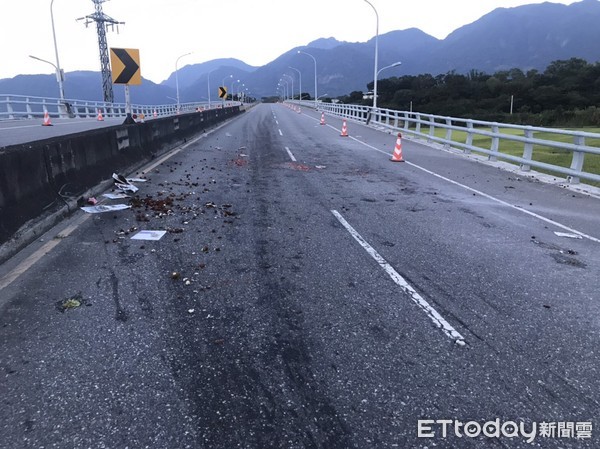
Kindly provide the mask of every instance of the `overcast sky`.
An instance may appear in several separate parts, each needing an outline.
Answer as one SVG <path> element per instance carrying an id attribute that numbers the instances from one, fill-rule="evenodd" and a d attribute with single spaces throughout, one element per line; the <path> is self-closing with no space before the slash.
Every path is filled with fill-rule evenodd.
<path id="1" fill-rule="evenodd" d="M 255 66 L 264 65 L 288 50 L 322 37 L 334 37 L 340 41 L 365 42 L 375 35 L 376 23 L 374 10 L 363 0 L 110 0 L 102 4 L 105 14 L 126 24 L 107 34 L 109 47 L 139 49 L 143 77 L 159 83 L 174 71 L 177 57 L 189 52 L 193 53 L 180 59 L 178 67 L 219 58 L 233 57 Z M 22 74 L 53 73 L 52 65 L 30 59 L 29 54 L 55 63 L 50 11 L 51 0 L 0 0 L 0 79 Z M 380 33 L 416 27 L 441 40 L 457 28 L 474 21 L 496 8 L 543 2 L 533 0 L 370 0 L 378 11 Z M 78 70 L 100 71 L 99 54 L 95 23 L 86 28 L 83 22 L 75 19 L 94 13 L 93 0 L 54 0 L 53 8 L 60 64 L 66 72 Z M 572 4 L 574 0 L 552 0 L 553 3 Z"/>

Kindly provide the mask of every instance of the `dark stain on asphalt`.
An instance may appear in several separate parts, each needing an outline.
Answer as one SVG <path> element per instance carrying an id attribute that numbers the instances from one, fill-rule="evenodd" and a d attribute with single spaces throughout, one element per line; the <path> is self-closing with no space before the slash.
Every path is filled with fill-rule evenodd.
<path id="1" fill-rule="evenodd" d="M 587 266 L 585 263 L 575 258 L 562 253 L 555 253 L 551 255 L 557 263 L 572 266 L 578 268 L 586 268 Z"/>
<path id="2" fill-rule="evenodd" d="M 118 321 L 123 322 L 127 322 L 129 317 L 126 311 L 122 307 L 120 298 L 119 293 L 119 282 L 117 277 L 115 273 L 111 271 L 111 282 L 113 295 L 113 299 L 116 307 L 115 318 Z"/>

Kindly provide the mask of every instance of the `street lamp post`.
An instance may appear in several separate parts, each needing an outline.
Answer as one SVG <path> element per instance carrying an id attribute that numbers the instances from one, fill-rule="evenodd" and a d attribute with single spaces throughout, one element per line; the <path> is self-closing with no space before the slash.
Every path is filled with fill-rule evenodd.
<path id="1" fill-rule="evenodd" d="M 375 110 L 377 107 L 377 99 L 378 77 L 378 48 L 379 26 L 379 16 L 377 10 L 369 0 L 363 0 L 369 4 L 374 11 L 376 16 L 376 25 L 375 48 L 375 52 L 374 75 L 374 90 L 373 109 Z"/>
<path id="2" fill-rule="evenodd" d="M 289 84 L 286 80 L 282 79 L 280 79 L 280 84 L 282 88 L 284 97 L 284 101 L 288 99 L 289 95 Z M 283 83 L 285 84 L 282 84 Z"/>
<path id="3" fill-rule="evenodd" d="M 231 87 L 231 100 L 233 103 L 234 96 L 233 98 L 234 92 L 234 85 L 237 81 L 238 84 L 240 82 L 239 78 L 238 80 L 232 80 Z"/>
<path id="4" fill-rule="evenodd" d="M 51 62 L 41 58 L 31 55 L 29 55 L 30 58 L 46 63 L 54 67 L 56 74 L 57 78 L 58 79 L 60 84 L 60 79 L 61 75 L 58 66 Z M 62 90 L 61 93 L 61 102 L 64 101 L 64 96 Z"/>
<path id="5" fill-rule="evenodd" d="M 53 38 L 55 53 L 56 65 L 55 65 L 59 87 L 61 101 L 64 105 L 65 96 L 64 92 L 63 75 L 60 65 L 57 44 L 55 28 L 53 13 L 53 6 L 54 0 L 51 0 L 50 10 L 51 14 L 51 19 Z"/>
<path id="6" fill-rule="evenodd" d="M 238 80 L 233 83 L 232 84 L 232 101 L 234 97 L 234 87 L 235 83 L 241 83 L 238 86 L 238 100 L 239 102 L 239 98 L 242 88 L 245 87 L 245 84 L 240 82 L 240 80 Z"/>
<path id="7" fill-rule="evenodd" d="M 378 70 L 377 75 L 376 73 L 376 78 L 378 78 L 379 74 L 383 71 L 387 69 L 399 66 L 403 63 L 400 62 L 396 62 L 392 64 L 384 67 Z M 376 103 L 374 107 L 375 109 L 376 105 Z M 375 92 L 374 93 L 375 95 Z"/>
<path id="8" fill-rule="evenodd" d="M 238 85 L 238 101 L 243 102 L 241 99 L 242 94 L 244 89 L 245 89 L 245 83 L 241 83 L 239 87 Z"/>
<path id="9" fill-rule="evenodd" d="M 314 63 L 314 70 L 315 84 L 314 88 L 315 92 L 315 109 L 317 109 L 317 104 L 318 106 L 317 99 L 318 95 L 317 90 L 317 64 L 316 60 L 314 56 L 308 53 L 298 50 L 299 55 L 300 54 L 304 54 L 309 56 L 313 59 Z"/>
<path id="10" fill-rule="evenodd" d="M 301 102 L 302 98 L 302 82 L 301 71 L 293 67 L 289 66 L 289 68 L 298 72 L 299 76 L 299 99 Z"/>
<path id="11" fill-rule="evenodd" d="M 179 114 L 180 110 L 180 98 L 179 93 L 178 72 L 178 63 L 180 59 L 191 54 L 191 52 L 187 53 L 180 56 L 176 59 L 175 68 L 176 87 L 177 107 L 177 114 Z"/>
<path id="12" fill-rule="evenodd" d="M 282 75 L 288 77 L 291 81 L 291 98 L 293 101 L 294 93 L 294 78 L 291 76 L 286 74 Z"/>
<path id="13" fill-rule="evenodd" d="M 209 109 L 211 109 L 211 95 L 210 78 L 210 74 L 216 70 L 218 69 L 214 69 L 210 71 L 209 71 L 207 75 L 207 79 L 208 87 L 207 86 L 208 92 L 208 97 Z"/>
<path id="14" fill-rule="evenodd" d="M 399 62 L 395 62 L 397 63 L 394 63 L 385 67 L 384 67 L 377 72 L 377 76 L 383 71 L 387 69 L 399 66 L 403 63 Z"/>

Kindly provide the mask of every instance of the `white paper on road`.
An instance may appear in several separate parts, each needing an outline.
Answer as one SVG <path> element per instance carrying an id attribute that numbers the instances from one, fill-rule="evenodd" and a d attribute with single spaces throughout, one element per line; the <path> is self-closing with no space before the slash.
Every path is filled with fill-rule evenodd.
<path id="1" fill-rule="evenodd" d="M 137 178 L 127 178 L 126 180 L 129 182 L 147 182 L 147 179 Z"/>
<path id="2" fill-rule="evenodd" d="M 132 184 L 123 184 L 115 183 L 115 186 L 119 189 L 125 191 L 130 191 L 133 193 L 137 192 L 139 189 L 135 186 Z"/>
<path id="3" fill-rule="evenodd" d="M 104 197 L 114 200 L 115 199 L 123 199 L 130 198 L 130 196 L 123 193 L 119 193 L 115 194 L 111 193 L 106 193 L 108 194 L 103 194 Z"/>
<path id="4" fill-rule="evenodd" d="M 88 213 L 99 213 L 112 212 L 127 209 L 129 209 L 131 206 L 123 204 L 119 204 L 115 205 L 99 205 L 95 206 L 81 207 L 81 209 Z"/>
<path id="5" fill-rule="evenodd" d="M 554 231 L 555 235 L 562 237 L 576 239 L 582 239 L 582 236 L 577 234 L 568 233 L 558 232 Z"/>
<path id="6" fill-rule="evenodd" d="M 112 178 L 114 179 L 115 183 L 115 187 L 116 187 L 121 190 L 126 191 L 130 191 L 134 193 L 138 191 L 139 189 L 134 185 L 129 182 L 124 176 L 114 173 L 113 172 Z"/>
<path id="7" fill-rule="evenodd" d="M 131 237 L 131 239 L 138 240 L 146 240 L 157 241 L 161 239 L 166 233 L 168 231 L 150 230 L 143 230 Z"/>

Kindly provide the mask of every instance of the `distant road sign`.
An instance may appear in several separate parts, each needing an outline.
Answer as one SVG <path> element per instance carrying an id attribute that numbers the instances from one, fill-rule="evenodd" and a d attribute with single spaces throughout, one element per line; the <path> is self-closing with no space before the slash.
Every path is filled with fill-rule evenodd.
<path id="1" fill-rule="evenodd" d="M 140 58 L 138 49 L 110 48 L 110 55 L 113 84 L 119 84 L 140 85 L 142 82 L 140 66 Z"/>
<path id="2" fill-rule="evenodd" d="M 219 89 L 219 97 L 223 99 L 227 97 L 227 88 L 223 86 L 220 86 Z"/>

